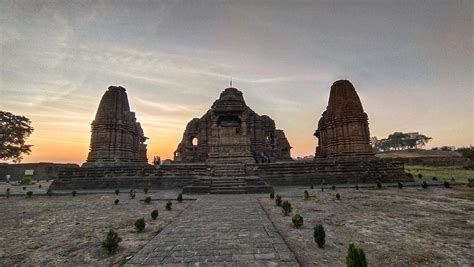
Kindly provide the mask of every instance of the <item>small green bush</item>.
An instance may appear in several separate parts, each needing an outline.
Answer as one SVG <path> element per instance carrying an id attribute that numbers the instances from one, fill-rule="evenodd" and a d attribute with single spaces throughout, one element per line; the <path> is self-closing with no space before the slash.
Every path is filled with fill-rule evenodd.
<path id="1" fill-rule="evenodd" d="M 314 185 L 312 183 L 310 186 L 310 189 L 314 189 Z"/>
<path id="2" fill-rule="evenodd" d="M 20 182 L 21 184 L 26 185 L 31 185 L 33 181 L 31 176 L 24 176 Z"/>
<path id="3" fill-rule="evenodd" d="M 451 185 L 450 184 L 448 181 L 444 181 L 444 187 L 446 188 L 450 188 Z"/>
<path id="4" fill-rule="evenodd" d="M 42 186 L 40 183 L 38 187 L 39 188 L 40 188 L 41 190 Z"/>
<path id="5" fill-rule="evenodd" d="M 116 189 L 115 192 L 116 195 L 119 195 L 120 194 L 120 190 L 118 189 Z"/>
<path id="6" fill-rule="evenodd" d="M 132 188 L 129 193 L 129 195 L 130 199 L 134 199 L 136 195 L 134 190 Z"/>
<path id="7" fill-rule="evenodd" d="M 403 184 L 399 182 L 398 184 L 398 188 L 401 189 L 403 189 Z"/>
<path id="8" fill-rule="evenodd" d="M 336 186 L 334 185 L 333 184 L 331 188 L 333 189 L 331 190 L 336 190 Z"/>
<path id="9" fill-rule="evenodd" d="M 26 194 L 27 197 L 30 198 L 32 197 L 33 193 L 32 191 L 28 191 Z"/>
<path id="10" fill-rule="evenodd" d="M 154 220 L 156 220 L 159 214 L 158 210 L 153 210 L 151 213 L 151 218 Z"/>
<path id="11" fill-rule="evenodd" d="M 307 190 L 305 190 L 304 193 L 304 200 L 308 200 L 309 198 L 309 194 Z"/>
<path id="12" fill-rule="evenodd" d="M 455 182 L 455 178 L 453 176 L 451 179 L 451 182 Z"/>
<path id="13" fill-rule="evenodd" d="M 26 190 L 27 188 L 28 187 L 24 186 L 23 185 L 22 190 Z"/>
<path id="14" fill-rule="evenodd" d="M 474 179 L 468 179 L 468 183 L 467 186 L 470 187 L 474 187 Z"/>
<path id="15" fill-rule="evenodd" d="M 72 196 L 75 197 L 77 193 L 74 189 L 72 192 Z"/>
<path id="16" fill-rule="evenodd" d="M 115 199 L 114 204 L 117 205 L 118 205 L 119 201 L 119 199 Z"/>
<path id="17" fill-rule="evenodd" d="M 346 259 L 347 267 L 368 267 L 367 262 L 364 251 L 363 252 L 362 248 L 359 248 L 353 243 L 349 245 L 348 253 Z"/>
<path id="18" fill-rule="evenodd" d="M 48 188 L 46 193 L 48 197 L 49 196 L 52 196 L 53 194 L 52 189 L 50 188 Z"/>
<path id="19" fill-rule="evenodd" d="M 148 194 L 149 189 L 146 187 L 144 189 L 144 193 L 147 194 Z"/>
<path id="20" fill-rule="evenodd" d="M 272 199 L 276 198 L 275 197 L 273 190 L 270 194 L 270 198 Z"/>
<path id="21" fill-rule="evenodd" d="M 382 184 L 380 180 L 377 180 L 376 184 L 376 188 L 380 190 L 381 188 L 382 190 Z"/>
<path id="22" fill-rule="evenodd" d="M 146 204 L 150 204 L 151 202 L 151 197 L 147 196 L 144 200 L 145 205 Z"/>
<path id="23" fill-rule="evenodd" d="M 423 177 L 421 173 L 419 173 L 418 176 L 419 179 L 423 179 L 421 178 Z"/>
<path id="24" fill-rule="evenodd" d="M 359 186 L 357 184 L 355 187 L 356 190 L 359 190 Z"/>
<path id="25" fill-rule="evenodd" d="M 324 228 L 321 224 L 317 224 L 319 225 L 314 226 L 313 236 L 316 243 L 317 243 L 319 248 L 324 248 L 325 242 L 325 232 Z"/>
<path id="26" fill-rule="evenodd" d="M 427 189 L 428 187 L 428 185 L 426 181 L 423 181 L 422 183 L 422 187 L 423 189 Z"/>
<path id="27" fill-rule="evenodd" d="M 145 226 L 145 222 L 144 218 L 140 218 L 142 219 L 137 219 L 134 224 L 135 227 L 138 232 L 142 232 L 144 230 Z"/>
<path id="28" fill-rule="evenodd" d="M 285 201 L 283 202 L 281 208 L 282 206 L 283 213 L 285 216 L 289 216 L 289 214 L 290 214 L 292 210 L 292 206 L 291 205 L 288 201 Z"/>
<path id="29" fill-rule="evenodd" d="M 182 193 L 179 193 L 178 198 L 177 196 L 177 200 L 180 204 L 183 200 L 183 198 Z"/>
<path id="30" fill-rule="evenodd" d="M 295 228 L 300 228 L 303 224 L 303 217 L 301 215 L 297 214 L 295 214 L 294 216 L 293 214 L 292 221 Z"/>
<path id="31" fill-rule="evenodd" d="M 336 199 L 339 200 L 340 200 L 340 194 L 338 192 L 336 195 Z"/>
<path id="32" fill-rule="evenodd" d="M 276 206 L 281 206 L 282 204 L 282 200 L 281 196 L 277 194 L 275 198 L 275 202 Z"/>
<path id="33" fill-rule="evenodd" d="M 433 177 L 432 179 L 433 181 L 437 181 L 439 179 L 437 177 Z"/>
<path id="34" fill-rule="evenodd" d="M 122 240 L 119 236 L 118 233 L 111 229 L 107 234 L 105 239 L 102 243 L 102 247 L 110 254 L 112 254 L 116 252 L 118 248 L 119 244 Z"/>
<path id="35" fill-rule="evenodd" d="M 170 201 L 169 200 L 166 204 L 165 208 L 167 209 L 165 210 L 169 210 L 168 211 L 172 209 L 172 202 Z"/>

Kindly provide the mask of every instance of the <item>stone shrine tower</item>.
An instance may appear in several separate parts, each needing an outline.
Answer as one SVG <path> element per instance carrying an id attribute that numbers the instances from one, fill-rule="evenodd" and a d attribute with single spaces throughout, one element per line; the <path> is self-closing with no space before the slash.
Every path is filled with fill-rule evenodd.
<path id="1" fill-rule="evenodd" d="M 320 158 L 362 156 L 372 156 L 374 155 L 370 142 L 370 136 L 368 124 L 368 116 L 364 111 L 361 102 L 353 85 L 347 80 L 339 80 L 332 84 L 327 109 L 323 112 L 322 117 L 319 121 L 317 130 L 314 134 L 318 139 L 318 145 L 316 149 L 316 157 Z"/>
<path id="2" fill-rule="evenodd" d="M 179 162 L 206 162 L 210 164 L 229 163 L 246 163 L 250 164 L 262 162 L 272 162 L 280 160 L 291 160 L 290 151 L 291 147 L 282 130 L 277 130 L 275 126 L 275 122 L 269 117 L 265 115 L 260 116 L 247 106 L 244 100 L 242 92 L 235 88 L 231 87 L 224 90 L 213 104 L 211 108 L 200 118 L 194 118 L 187 125 L 181 142 L 175 152 L 174 159 Z"/>
<path id="3" fill-rule="evenodd" d="M 125 88 L 118 86 L 110 86 L 101 99 L 95 118 L 91 125 L 91 133 L 90 149 L 87 160 L 82 167 L 122 166 L 125 165 L 147 165 L 146 146 L 145 142 L 148 137 L 145 137 L 140 123 L 136 121 L 135 113 L 131 112 Z"/>

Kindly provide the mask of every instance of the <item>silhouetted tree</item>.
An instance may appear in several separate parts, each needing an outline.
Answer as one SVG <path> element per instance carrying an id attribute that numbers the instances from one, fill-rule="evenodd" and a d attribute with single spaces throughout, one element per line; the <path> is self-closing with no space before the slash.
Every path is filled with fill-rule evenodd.
<path id="1" fill-rule="evenodd" d="M 19 162 L 23 159 L 22 154 L 29 154 L 31 151 L 31 145 L 26 145 L 26 139 L 32 134 L 34 130 L 31 126 L 31 122 L 27 117 L 15 115 L 9 112 L 0 111 L 0 160 L 12 160 L 15 162 Z"/>

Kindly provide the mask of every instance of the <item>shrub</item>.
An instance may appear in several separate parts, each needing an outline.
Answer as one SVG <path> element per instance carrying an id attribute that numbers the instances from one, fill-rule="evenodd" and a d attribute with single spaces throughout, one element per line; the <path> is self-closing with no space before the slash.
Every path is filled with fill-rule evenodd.
<path id="1" fill-rule="evenodd" d="M 421 173 L 419 173 L 418 176 L 419 179 L 423 179 L 421 178 L 423 177 Z"/>
<path id="2" fill-rule="evenodd" d="M 52 189 L 50 188 L 48 188 L 46 193 L 48 197 L 49 196 L 52 196 L 53 194 Z"/>
<path id="3" fill-rule="evenodd" d="M 468 183 L 467 186 L 470 187 L 474 187 L 474 179 L 468 179 Z"/>
<path id="4" fill-rule="evenodd" d="M 377 189 L 382 189 L 382 184 L 380 180 L 377 180 L 376 185 Z"/>
<path id="5" fill-rule="evenodd" d="M 75 190 L 73 191 L 72 192 L 72 196 L 75 197 L 77 193 Z"/>
<path id="6" fill-rule="evenodd" d="M 105 239 L 102 243 L 102 247 L 110 254 L 114 253 L 117 251 L 119 244 L 122 240 L 119 236 L 118 233 L 111 229 L 107 234 Z"/>
<path id="7" fill-rule="evenodd" d="M 153 210 L 151 213 L 151 218 L 154 220 L 156 220 L 159 214 L 158 210 Z"/>
<path id="8" fill-rule="evenodd" d="M 291 204 L 288 201 L 284 201 L 281 206 L 283 211 L 283 213 L 286 217 L 287 216 L 291 213 L 292 209 L 292 208 Z"/>
<path id="9" fill-rule="evenodd" d="M 339 200 L 340 200 L 340 194 L 338 192 L 336 195 L 336 199 Z"/>
<path id="10" fill-rule="evenodd" d="M 151 202 L 151 197 L 147 196 L 144 200 L 145 205 L 146 204 L 150 204 Z"/>
<path id="11" fill-rule="evenodd" d="M 119 195 L 120 191 L 119 189 L 116 189 L 115 192 L 116 195 Z"/>
<path id="12" fill-rule="evenodd" d="M 40 183 L 38 187 L 39 188 L 40 188 L 41 190 L 42 186 Z"/>
<path id="13" fill-rule="evenodd" d="M 295 228 L 300 228 L 303 224 L 303 217 L 301 215 L 297 214 L 295 214 L 294 216 L 293 214 L 292 221 Z"/>
<path id="14" fill-rule="evenodd" d="M 144 230 L 145 226 L 145 222 L 144 218 L 140 218 L 142 219 L 137 219 L 134 224 L 135 227 L 138 232 L 142 232 Z"/>
<path id="15" fill-rule="evenodd" d="M 438 180 L 437 177 L 433 177 L 432 179 L 433 181 L 437 181 Z"/>
<path id="16" fill-rule="evenodd" d="M 422 187 L 423 189 L 427 189 L 428 187 L 428 185 L 426 181 L 423 181 L 422 183 Z"/>
<path id="17" fill-rule="evenodd" d="M 10 188 L 7 188 L 6 191 L 6 198 L 9 198 L 10 196 Z"/>
<path id="18" fill-rule="evenodd" d="M 336 190 L 336 186 L 334 185 L 332 185 L 332 190 Z"/>
<path id="19" fill-rule="evenodd" d="M 364 251 L 360 248 L 358 248 L 355 244 L 351 243 L 349 246 L 348 253 L 346 258 L 346 262 L 348 267 L 368 267 Z"/>
<path id="20" fill-rule="evenodd" d="M 451 182 L 455 182 L 455 178 L 453 176 L 451 179 Z"/>
<path id="21" fill-rule="evenodd" d="M 444 187 L 446 188 L 450 188 L 450 183 L 448 181 L 444 181 Z"/>
<path id="22" fill-rule="evenodd" d="M 304 193 L 304 200 L 308 200 L 309 198 L 309 194 L 307 190 L 305 190 Z"/>
<path id="23" fill-rule="evenodd" d="M 130 199 L 134 199 L 136 195 L 134 190 L 132 188 L 129 193 Z"/>
<path id="24" fill-rule="evenodd" d="M 315 241 L 318 245 L 319 248 L 324 248 L 325 242 L 325 232 L 324 227 L 320 224 L 319 224 L 314 227 L 313 236 Z"/>
<path id="25" fill-rule="evenodd" d="M 24 186 L 23 185 L 22 190 L 26 190 L 26 188 L 28 187 Z"/>
<path id="26" fill-rule="evenodd" d="M 274 192 L 273 190 L 270 194 L 270 198 L 273 199 L 275 198 Z"/>
<path id="27" fill-rule="evenodd" d="M 399 182 L 398 184 L 398 188 L 401 189 L 403 189 L 403 184 Z"/>
<path id="28" fill-rule="evenodd" d="M 182 192 L 181 194 L 180 192 L 177 198 L 177 201 L 181 203 L 183 200 Z"/>
<path id="29" fill-rule="evenodd" d="M 33 193 L 32 191 L 28 191 L 26 194 L 27 197 L 30 198 L 32 197 Z"/>
<path id="30" fill-rule="evenodd" d="M 119 201 L 119 199 L 115 199 L 114 204 L 117 205 L 118 205 Z"/>
<path id="31" fill-rule="evenodd" d="M 24 176 L 20 182 L 21 184 L 26 185 L 31 185 L 33 181 L 31 176 Z"/>
<path id="32" fill-rule="evenodd" d="M 321 185 L 321 191 L 324 192 L 324 187 L 325 186 Z"/>
<path id="33" fill-rule="evenodd" d="M 359 186 L 357 184 L 355 187 L 356 190 L 359 190 Z"/>
<path id="34" fill-rule="evenodd" d="M 281 206 L 282 204 L 282 200 L 281 196 L 277 194 L 275 200 L 276 207 L 277 206 Z"/>
<path id="35" fill-rule="evenodd" d="M 149 190 L 147 187 L 145 188 L 144 189 L 144 193 L 147 194 Z"/>
<path id="36" fill-rule="evenodd" d="M 172 209 L 172 202 L 170 201 L 169 200 L 166 204 L 165 208 L 167 209 L 165 210 L 169 210 L 168 211 Z"/>
<path id="37" fill-rule="evenodd" d="M 311 184 L 310 187 L 310 189 L 314 189 L 314 185 Z"/>

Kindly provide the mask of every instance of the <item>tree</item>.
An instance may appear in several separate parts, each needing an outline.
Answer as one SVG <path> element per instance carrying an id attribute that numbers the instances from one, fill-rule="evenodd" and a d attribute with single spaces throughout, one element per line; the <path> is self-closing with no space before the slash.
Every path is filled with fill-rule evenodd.
<path id="1" fill-rule="evenodd" d="M 33 133 L 34 129 L 31 125 L 31 122 L 27 117 L 15 115 L 9 112 L 0 111 L 0 160 L 13 160 L 13 162 L 19 162 L 23 159 L 22 154 L 30 154 L 32 145 L 26 144 L 26 139 Z"/>

